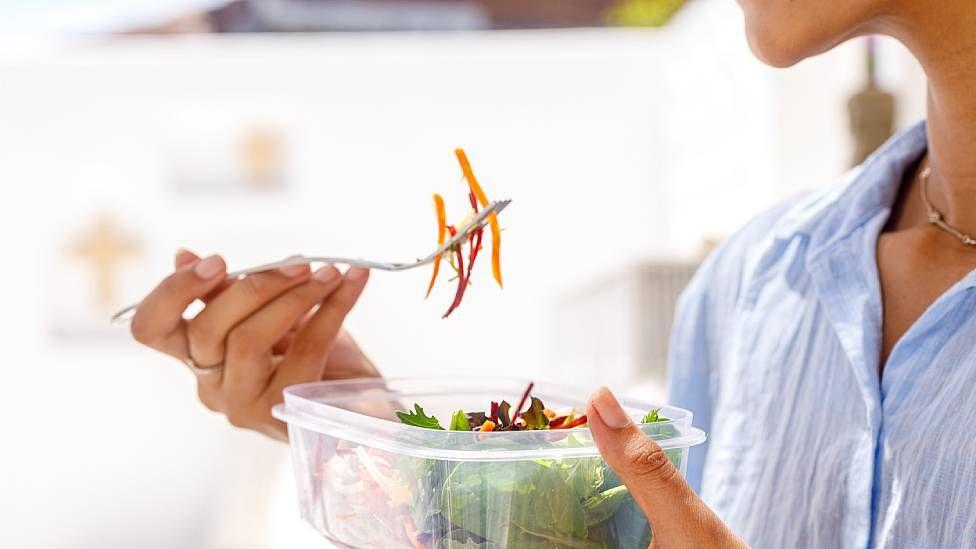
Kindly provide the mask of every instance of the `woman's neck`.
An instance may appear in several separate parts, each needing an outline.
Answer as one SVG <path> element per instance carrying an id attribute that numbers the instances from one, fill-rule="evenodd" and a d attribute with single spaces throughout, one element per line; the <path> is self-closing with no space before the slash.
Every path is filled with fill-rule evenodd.
<path id="1" fill-rule="evenodd" d="M 928 163 L 932 170 L 930 193 L 931 201 L 950 223 L 965 232 L 976 236 L 976 7 L 957 2 L 947 2 L 936 7 L 929 3 L 913 1 L 904 9 L 913 11 L 892 19 L 892 26 L 885 30 L 903 42 L 921 62 L 928 78 L 927 124 L 929 145 Z"/>

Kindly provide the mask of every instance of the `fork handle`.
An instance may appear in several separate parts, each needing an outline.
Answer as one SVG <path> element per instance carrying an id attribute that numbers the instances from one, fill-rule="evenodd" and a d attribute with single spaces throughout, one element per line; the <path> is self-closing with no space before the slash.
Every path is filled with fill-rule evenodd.
<path id="1" fill-rule="evenodd" d="M 235 271 L 228 274 L 228 279 L 272 270 L 293 265 L 299 265 L 317 263 L 323 263 L 339 265 L 346 265 L 352 267 L 360 267 L 378 270 L 393 271 L 404 270 L 417 265 L 411 264 L 389 263 L 339 257 L 303 256 L 294 256 L 282 260 Z"/>
<path id="2" fill-rule="evenodd" d="M 272 270 L 288 266 L 317 263 L 323 263 L 388 271 L 396 271 L 407 270 L 422 265 L 422 263 L 387 263 L 348 258 L 315 256 L 311 257 L 301 256 L 294 256 L 286 259 L 228 273 L 227 278 L 233 279 L 248 275 Z M 118 323 L 129 320 L 139 304 L 137 303 L 128 306 L 115 313 L 111 318 L 111 323 Z"/>

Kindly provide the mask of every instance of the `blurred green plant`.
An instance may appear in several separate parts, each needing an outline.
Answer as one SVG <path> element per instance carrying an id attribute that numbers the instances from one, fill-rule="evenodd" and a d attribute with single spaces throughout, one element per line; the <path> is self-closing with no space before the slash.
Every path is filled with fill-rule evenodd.
<path id="1" fill-rule="evenodd" d="M 659 27 L 665 25 L 678 10 L 685 4 L 687 0 L 619 0 L 607 13 L 607 23 L 614 26 L 639 27 Z"/>

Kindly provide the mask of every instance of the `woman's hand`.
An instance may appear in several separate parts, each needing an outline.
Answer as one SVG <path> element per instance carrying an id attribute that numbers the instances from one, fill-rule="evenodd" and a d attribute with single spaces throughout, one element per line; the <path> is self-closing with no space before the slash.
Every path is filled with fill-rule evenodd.
<path id="1" fill-rule="evenodd" d="M 673 548 L 748 548 L 746 544 L 733 533 L 697 496 L 665 453 L 655 442 L 640 431 L 608 389 L 602 388 L 591 396 L 587 406 L 588 424 L 601 453 L 609 465 L 625 484 L 651 524 L 653 534 L 651 549 Z"/>
<path id="2" fill-rule="evenodd" d="M 271 416 L 271 407 L 283 400 L 282 391 L 287 386 L 316 380 L 379 376 L 378 372 L 342 328 L 343 321 L 362 293 L 370 273 L 364 269 L 350 269 L 344 276 L 332 266 L 325 266 L 313 273 L 304 265 L 251 275 L 239 280 L 226 280 L 226 265 L 219 255 L 201 259 L 187 250 L 177 253 L 175 272 L 160 283 L 139 305 L 131 325 L 133 337 L 143 344 L 204 369 L 213 367 L 212 373 L 197 374 L 198 396 L 207 408 L 223 413 L 233 425 L 258 431 L 275 438 L 286 439 L 286 426 Z M 205 302 L 205 308 L 192 319 L 184 319 L 184 310 L 198 298 Z"/>

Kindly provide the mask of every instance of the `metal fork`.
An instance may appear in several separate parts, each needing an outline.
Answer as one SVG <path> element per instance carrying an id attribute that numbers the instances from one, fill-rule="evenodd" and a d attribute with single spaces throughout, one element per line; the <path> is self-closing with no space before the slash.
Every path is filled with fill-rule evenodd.
<path id="1" fill-rule="evenodd" d="M 450 239 L 427 256 L 410 262 L 385 262 L 338 257 L 312 256 L 295 256 L 282 260 L 248 268 L 228 273 L 227 278 L 233 279 L 252 274 L 273 270 L 292 265 L 319 263 L 335 264 L 359 267 L 387 271 L 403 271 L 412 269 L 432 263 L 437 256 L 441 255 L 468 237 L 468 234 L 484 226 L 490 213 L 499 214 L 512 202 L 507 199 L 489 203 Z M 111 322 L 116 323 L 129 319 L 139 305 L 138 303 L 123 308 L 111 317 Z"/>

